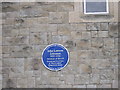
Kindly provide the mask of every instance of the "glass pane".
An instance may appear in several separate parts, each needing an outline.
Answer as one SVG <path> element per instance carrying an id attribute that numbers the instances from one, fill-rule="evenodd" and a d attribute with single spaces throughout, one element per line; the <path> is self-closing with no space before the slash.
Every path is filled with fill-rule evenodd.
<path id="1" fill-rule="evenodd" d="M 96 12 L 107 12 L 107 9 L 105 8 L 107 8 L 106 4 L 106 0 L 98 0 L 100 1 L 94 0 L 86 0 L 86 11 L 87 13 Z"/>

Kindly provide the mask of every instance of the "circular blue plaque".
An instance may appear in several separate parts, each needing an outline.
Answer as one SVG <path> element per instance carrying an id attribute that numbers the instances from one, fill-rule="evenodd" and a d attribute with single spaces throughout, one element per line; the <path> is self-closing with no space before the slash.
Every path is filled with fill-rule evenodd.
<path id="1" fill-rule="evenodd" d="M 52 45 L 48 45 L 44 50 L 42 54 L 42 62 L 46 68 L 53 71 L 57 71 L 62 69 L 68 64 L 69 60 L 69 55 L 68 51 L 63 45 L 57 44 L 50 44 Z"/>

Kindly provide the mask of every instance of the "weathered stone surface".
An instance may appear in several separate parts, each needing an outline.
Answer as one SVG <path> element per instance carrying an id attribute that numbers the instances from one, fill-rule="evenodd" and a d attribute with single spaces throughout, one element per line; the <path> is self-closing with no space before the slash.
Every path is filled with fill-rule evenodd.
<path id="1" fill-rule="evenodd" d="M 68 23 L 68 13 L 66 12 L 50 12 L 49 15 L 50 15 L 49 18 L 49 23 L 52 23 L 50 24 L 55 23 L 53 24 L 62 23 L 60 24 Z"/>
<path id="2" fill-rule="evenodd" d="M 78 68 L 77 72 L 78 70 L 78 73 L 83 74 L 88 74 L 92 73 L 92 67 L 91 66 L 86 64 L 87 63 L 81 63 L 83 64 L 79 64 Z"/>
<path id="3" fill-rule="evenodd" d="M 70 24 L 71 30 L 84 31 L 86 30 L 86 23 L 82 23 L 78 24 Z"/>
<path id="4" fill-rule="evenodd" d="M 87 23 L 87 30 L 93 31 L 94 30 L 100 30 L 100 23 Z"/>
<path id="5" fill-rule="evenodd" d="M 71 31 L 71 37 L 74 39 L 81 39 L 82 35 L 83 34 L 79 31 Z"/>
<path id="6" fill-rule="evenodd" d="M 99 37 L 108 37 L 108 31 L 99 31 L 98 33 Z"/>
<path id="7" fill-rule="evenodd" d="M 8 2 L 3 2 L 2 5 L 2 12 L 13 12 L 19 10 L 18 3 Z"/>
<path id="8" fill-rule="evenodd" d="M 117 87 L 118 75 L 118 22 L 112 22 L 116 20 L 117 10 L 113 11 L 110 11 L 110 15 L 83 15 L 83 9 L 82 4 L 84 3 L 78 2 L 37 2 L 9 3 L 5 2 L 7 3 L 3 3 L 3 12 L 0 17 L 2 18 L 1 22 L 2 28 L 0 28 L 0 58 L 0 75 L 0 81 L 3 81 L 3 88 L 33 88 L 104 88 Z M 43 64 L 41 59 L 43 50 L 46 46 L 55 43 L 61 44 L 67 48 L 69 53 L 69 62 L 67 66 L 63 69 L 57 72 L 53 72 L 45 68 Z M 116 9 L 117 5 L 113 5 Z M 112 14 L 116 13 L 116 15 Z"/>
<path id="9" fill-rule="evenodd" d="M 74 9 L 74 3 L 72 2 L 60 2 L 58 3 L 57 4 L 57 11 L 60 12 L 67 12 L 75 10 Z"/>
<path id="10" fill-rule="evenodd" d="M 93 31 L 91 32 L 92 36 L 93 37 L 98 37 L 98 31 Z"/>
<path id="11" fill-rule="evenodd" d="M 79 84 L 77 85 L 82 84 L 88 84 L 89 82 L 89 75 L 88 74 L 85 74 L 81 75 L 75 75 L 75 84 Z"/>
<path id="12" fill-rule="evenodd" d="M 89 81 L 90 79 L 90 84 L 99 84 L 100 82 L 100 78 L 98 73 L 96 74 L 90 74 L 90 78 Z M 92 70 L 92 72 L 93 72 L 93 71 Z"/>
<path id="13" fill-rule="evenodd" d="M 33 8 L 29 8 L 21 9 L 20 12 L 20 17 L 29 17 L 27 18 L 34 17 L 48 17 L 49 13 L 46 11 L 40 10 L 42 9 L 38 6 L 34 6 Z"/>
<path id="14" fill-rule="evenodd" d="M 96 38 L 92 38 L 91 43 L 92 43 L 92 47 L 98 48 L 102 48 L 104 46 L 103 39 L 104 38 L 97 37 Z"/>
<path id="15" fill-rule="evenodd" d="M 78 40 L 76 44 L 77 45 L 77 49 L 80 50 L 89 50 L 91 45 L 91 44 L 90 40 L 82 39 L 80 40 Z"/>
<path id="16" fill-rule="evenodd" d="M 82 39 L 87 39 L 85 40 L 91 39 L 91 33 L 89 32 L 82 32 Z"/>
<path id="17" fill-rule="evenodd" d="M 104 47 L 107 48 L 114 48 L 114 38 L 104 38 Z"/>
<path id="18" fill-rule="evenodd" d="M 17 88 L 27 88 L 27 78 L 18 78 L 17 81 Z"/>
<path id="19" fill-rule="evenodd" d="M 33 53 L 33 48 L 30 46 L 19 46 L 21 47 L 17 46 L 19 47 L 16 46 L 14 47 L 12 47 L 10 51 L 10 57 L 18 58 L 22 58 L 25 57 L 23 58 L 28 57 L 34 56 L 33 55 L 32 51 Z"/>
<path id="20" fill-rule="evenodd" d="M 30 44 L 34 45 L 43 44 L 47 44 L 47 33 L 31 33 L 30 40 Z"/>
<path id="21" fill-rule="evenodd" d="M 3 81 L 3 86 L 1 87 L 6 88 L 16 88 L 17 87 L 17 83 L 15 82 L 17 82 L 15 78 L 12 78 L 8 79 L 4 78 Z"/>
<path id="22" fill-rule="evenodd" d="M 118 23 L 110 23 L 109 26 L 109 36 L 112 37 L 118 37 Z"/>
<path id="23" fill-rule="evenodd" d="M 3 45 L 25 45 L 29 43 L 28 37 L 26 36 L 17 36 L 13 37 L 4 37 L 3 40 Z"/>
<path id="24" fill-rule="evenodd" d="M 71 33 L 70 25 L 62 24 L 61 24 L 57 26 L 58 31 L 58 35 L 70 35 Z"/>
<path id="25" fill-rule="evenodd" d="M 108 23 L 101 23 L 100 26 L 100 30 L 108 30 L 109 28 Z"/>

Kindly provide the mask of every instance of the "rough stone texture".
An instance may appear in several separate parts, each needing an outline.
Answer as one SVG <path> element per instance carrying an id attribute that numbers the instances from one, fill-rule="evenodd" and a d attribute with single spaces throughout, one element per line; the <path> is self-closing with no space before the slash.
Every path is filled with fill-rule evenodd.
<path id="1" fill-rule="evenodd" d="M 82 12 L 78 9 L 83 9 L 79 2 L 74 3 L 72 2 L 32 2 L 20 3 L 14 2 L 10 3 L 5 1 L 2 5 L 3 9 L 2 10 L 2 24 L 2 28 L 0 32 L 0 71 L 3 67 L 0 77 L 0 84 L 3 80 L 2 87 L 5 88 L 112 88 L 118 88 L 118 24 L 114 15 L 110 16 L 98 15 L 99 16 L 91 15 L 86 15 L 82 16 Z M 42 52 L 46 46 L 55 43 L 59 43 L 65 46 L 68 50 L 70 54 L 70 61 L 68 65 L 63 69 L 61 71 L 55 72 L 50 71 L 44 67 L 41 60 Z"/>

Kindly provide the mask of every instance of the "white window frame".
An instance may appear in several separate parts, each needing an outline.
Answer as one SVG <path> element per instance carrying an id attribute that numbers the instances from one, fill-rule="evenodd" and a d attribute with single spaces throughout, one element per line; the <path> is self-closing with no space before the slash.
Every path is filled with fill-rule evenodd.
<path id="1" fill-rule="evenodd" d="M 86 7 L 86 0 L 84 0 L 84 14 L 109 14 L 109 6 L 108 2 L 109 4 L 108 0 L 106 0 L 106 12 L 87 12 Z"/>

